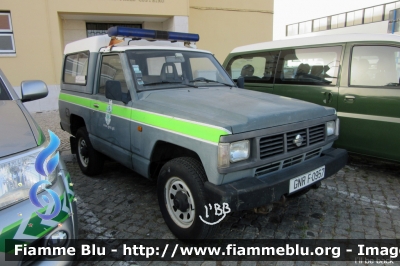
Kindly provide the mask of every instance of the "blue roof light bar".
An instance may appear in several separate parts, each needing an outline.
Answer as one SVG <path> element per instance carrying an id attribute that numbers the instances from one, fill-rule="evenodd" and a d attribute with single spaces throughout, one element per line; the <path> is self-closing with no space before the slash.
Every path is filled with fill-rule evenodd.
<path id="1" fill-rule="evenodd" d="M 125 37 L 130 37 L 157 40 L 180 41 L 196 42 L 199 41 L 199 35 L 190 33 L 173 32 L 167 31 L 162 31 L 143 29 L 116 26 L 108 29 L 107 33 L 110 37 L 114 36 Z"/>

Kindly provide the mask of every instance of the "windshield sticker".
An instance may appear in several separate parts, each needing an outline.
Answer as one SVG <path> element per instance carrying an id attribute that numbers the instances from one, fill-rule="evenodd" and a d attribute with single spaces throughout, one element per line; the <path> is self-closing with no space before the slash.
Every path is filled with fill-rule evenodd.
<path id="1" fill-rule="evenodd" d="M 142 86 L 144 83 L 142 79 L 142 73 L 140 69 L 139 70 L 139 65 L 132 65 L 132 67 L 136 77 L 138 85 Z"/>
<path id="2" fill-rule="evenodd" d="M 86 76 L 82 75 L 77 75 L 75 78 L 75 83 L 84 84 L 86 83 Z"/>
<path id="3" fill-rule="evenodd" d="M 139 68 L 139 65 L 132 65 L 133 70 L 135 73 L 136 74 L 140 73 L 141 74 L 142 73 Z"/>

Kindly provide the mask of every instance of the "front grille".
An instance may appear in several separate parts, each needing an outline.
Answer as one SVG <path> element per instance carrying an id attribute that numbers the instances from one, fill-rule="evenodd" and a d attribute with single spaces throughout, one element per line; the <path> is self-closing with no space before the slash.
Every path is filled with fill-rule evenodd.
<path id="1" fill-rule="evenodd" d="M 259 155 L 260 159 L 264 159 L 268 158 L 288 152 L 295 151 L 296 149 L 305 147 L 321 142 L 325 141 L 325 124 L 326 123 L 285 133 L 278 134 L 269 136 L 265 136 L 260 138 L 259 147 Z M 302 136 L 302 142 L 300 146 L 297 146 L 295 142 L 294 142 L 297 136 Z"/>
<path id="2" fill-rule="evenodd" d="M 316 149 L 316 150 L 311 151 L 305 154 L 305 160 L 308 160 L 319 156 L 320 152 L 320 149 Z"/>
<path id="3" fill-rule="evenodd" d="M 257 169 L 256 170 L 255 175 L 258 176 L 264 175 L 270 173 L 277 171 L 280 169 L 280 162 L 276 162 L 271 164 L 270 164 L 266 166 L 261 167 Z"/>
<path id="4" fill-rule="evenodd" d="M 288 167 L 302 162 L 303 158 L 303 155 L 300 155 L 289 159 L 287 159 L 284 161 L 283 162 L 282 168 L 286 168 Z"/>
<path id="5" fill-rule="evenodd" d="M 284 136 L 285 135 L 281 134 L 280 135 L 276 135 L 267 137 L 264 137 L 260 139 L 260 158 L 263 159 L 279 154 L 283 153 L 284 151 Z"/>
<path id="6" fill-rule="evenodd" d="M 320 125 L 312 127 L 309 128 L 309 144 L 311 145 L 315 143 L 317 143 L 324 140 L 325 138 L 325 124 L 321 124 L 323 125 Z"/>
<path id="7" fill-rule="evenodd" d="M 259 177 L 268 174 L 275 172 L 281 169 L 288 168 L 288 167 L 296 165 L 313 158 L 319 157 L 321 152 L 321 148 L 319 148 L 314 150 L 292 157 L 287 159 L 274 162 L 264 166 L 260 167 L 255 170 L 255 176 Z"/>

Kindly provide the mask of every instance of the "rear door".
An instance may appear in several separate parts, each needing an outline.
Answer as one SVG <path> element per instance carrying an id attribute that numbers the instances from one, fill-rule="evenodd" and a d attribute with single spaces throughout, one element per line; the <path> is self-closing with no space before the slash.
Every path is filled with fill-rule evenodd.
<path id="1" fill-rule="evenodd" d="M 344 45 L 337 45 L 333 46 L 308 48 L 297 48 L 282 50 L 278 62 L 273 93 L 314 103 L 321 105 L 337 108 L 338 90 L 338 77 L 340 62 Z"/>
<path id="2" fill-rule="evenodd" d="M 344 66 L 343 73 L 339 90 L 338 109 L 338 114 L 341 120 L 340 136 L 335 145 L 346 148 L 350 151 L 368 155 L 400 161 L 400 86 L 399 82 L 400 72 L 400 46 L 394 45 L 384 45 L 377 43 L 364 44 L 360 43 L 353 43 L 346 46 L 346 55 L 344 59 Z"/>

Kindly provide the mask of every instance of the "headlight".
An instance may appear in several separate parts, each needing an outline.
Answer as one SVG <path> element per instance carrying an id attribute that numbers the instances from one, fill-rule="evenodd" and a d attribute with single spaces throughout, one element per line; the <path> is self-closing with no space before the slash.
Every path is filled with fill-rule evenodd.
<path id="1" fill-rule="evenodd" d="M 52 174 L 47 177 L 41 176 L 35 169 L 35 162 L 37 156 L 42 149 L 37 149 L 34 151 L 29 153 L 25 153 L 19 156 L 15 156 L 0 162 L 0 209 L 4 208 L 4 207 L 29 197 L 29 191 L 32 185 L 41 180 L 49 180 L 51 183 L 55 179 L 57 174 L 55 169 Z"/>
<path id="2" fill-rule="evenodd" d="M 229 144 L 230 143 L 219 143 L 218 148 L 218 166 L 222 168 L 224 168 L 229 167 L 230 163 L 232 163 L 244 160 L 249 158 L 250 152 L 250 142 L 247 140 L 243 140 L 245 141 L 240 141 Z"/>
<path id="3" fill-rule="evenodd" d="M 328 123 L 327 121 L 326 132 L 327 136 L 331 136 L 331 135 L 335 134 L 336 125 L 335 121 L 329 121 Z"/>
<path id="4" fill-rule="evenodd" d="M 244 140 L 244 141 L 235 142 L 230 144 L 230 162 L 235 162 L 247 159 L 249 158 L 249 152 L 250 154 L 249 147 L 249 142 L 248 140 Z"/>

